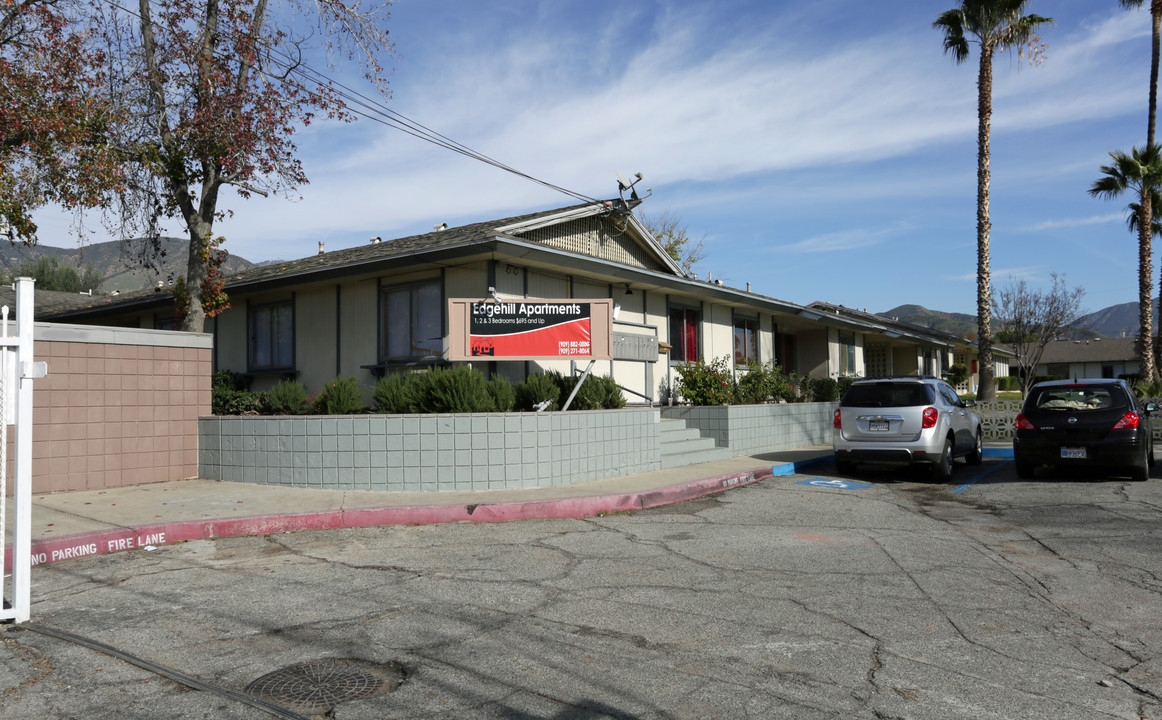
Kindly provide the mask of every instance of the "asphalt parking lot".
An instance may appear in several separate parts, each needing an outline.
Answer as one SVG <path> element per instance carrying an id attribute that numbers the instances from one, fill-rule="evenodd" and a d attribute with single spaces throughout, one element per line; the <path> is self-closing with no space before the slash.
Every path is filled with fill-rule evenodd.
<path id="1" fill-rule="evenodd" d="M 398 679 L 368 693 L 369 673 L 337 673 L 316 683 L 331 699 L 294 711 L 307 717 L 329 709 L 334 718 L 508 718 L 547 720 L 614 718 L 1162 718 L 1162 480 L 1049 476 L 1018 481 L 1010 461 L 991 458 L 977 468 L 957 463 L 952 482 L 938 485 L 907 471 L 838 476 L 826 462 L 806 474 L 775 477 L 684 503 L 587 519 L 384 527 L 201 541 L 53 563 L 34 572 L 32 625 L 74 633 L 228 691 L 241 691 L 257 679 L 317 661 Z M 0 632 L 0 718 L 254 718 L 272 714 L 212 688 L 196 690 L 107 654 L 30 629 L 8 626 Z M 308 693 L 291 689 L 283 708 Z"/>

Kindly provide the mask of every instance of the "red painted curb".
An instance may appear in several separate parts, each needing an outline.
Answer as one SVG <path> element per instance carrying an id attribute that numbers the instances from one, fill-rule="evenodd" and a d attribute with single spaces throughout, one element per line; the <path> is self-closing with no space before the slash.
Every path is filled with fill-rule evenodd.
<path id="1" fill-rule="evenodd" d="M 330 529 L 456 522 L 508 522 L 517 520 L 579 518 L 666 505 L 753 483 L 772 475 L 772 468 L 768 467 L 639 492 L 523 502 L 371 508 L 147 524 L 85 532 L 67 536 L 31 541 L 33 566 L 69 559 L 196 540 Z M 12 546 L 5 545 L 4 568 L 11 568 Z"/>

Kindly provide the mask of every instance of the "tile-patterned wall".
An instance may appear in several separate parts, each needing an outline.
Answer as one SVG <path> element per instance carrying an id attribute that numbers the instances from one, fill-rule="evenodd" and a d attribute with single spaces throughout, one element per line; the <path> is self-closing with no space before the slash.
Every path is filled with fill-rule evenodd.
<path id="1" fill-rule="evenodd" d="M 108 488 L 197 477 L 198 417 L 210 413 L 211 338 L 205 335 L 37 324 L 33 359 L 47 363 L 48 375 L 33 382 L 33 493 Z M 12 472 L 13 434 L 9 433 L 10 478 Z"/>
<path id="2" fill-rule="evenodd" d="M 718 447 L 726 447 L 741 455 L 773 450 L 831 444 L 832 414 L 837 404 L 833 403 L 786 403 L 761 405 L 678 407 L 662 408 L 662 416 L 668 419 L 685 420 L 688 427 L 698 428 L 703 436 L 714 438 Z"/>
<path id="3" fill-rule="evenodd" d="M 575 483 L 660 468 L 657 409 L 628 408 L 620 410 L 537 413 L 488 413 L 468 415 L 382 415 L 278 417 L 202 417 L 201 422 L 200 474 L 203 478 L 300 487 L 441 492 L 539 487 Z"/>

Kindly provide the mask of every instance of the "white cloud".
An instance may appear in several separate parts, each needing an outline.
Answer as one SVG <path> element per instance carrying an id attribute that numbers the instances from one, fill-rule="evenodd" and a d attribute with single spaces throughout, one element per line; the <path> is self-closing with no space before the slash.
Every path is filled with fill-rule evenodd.
<path id="1" fill-rule="evenodd" d="M 1108 214 L 1092 216 L 1083 218 L 1071 218 L 1067 219 L 1046 221 L 1031 226 L 1026 229 L 1036 232 L 1040 231 L 1079 227 L 1125 221 L 1125 214 Z"/>

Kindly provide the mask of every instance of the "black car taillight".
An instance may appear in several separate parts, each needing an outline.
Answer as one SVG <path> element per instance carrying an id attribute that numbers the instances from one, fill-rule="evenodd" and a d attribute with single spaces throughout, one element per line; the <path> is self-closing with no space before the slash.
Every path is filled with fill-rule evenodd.
<path id="1" fill-rule="evenodd" d="M 1016 429 L 1021 430 L 1032 430 L 1036 428 L 1023 414 L 1019 414 L 1015 420 Z"/>
<path id="2" fill-rule="evenodd" d="M 1130 411 L 1121 418 L 1113 427 L 1113 429 L 1134 429 L 1139 427 L 1140 423 L 1140 417 L 1137 412 Z"/>

